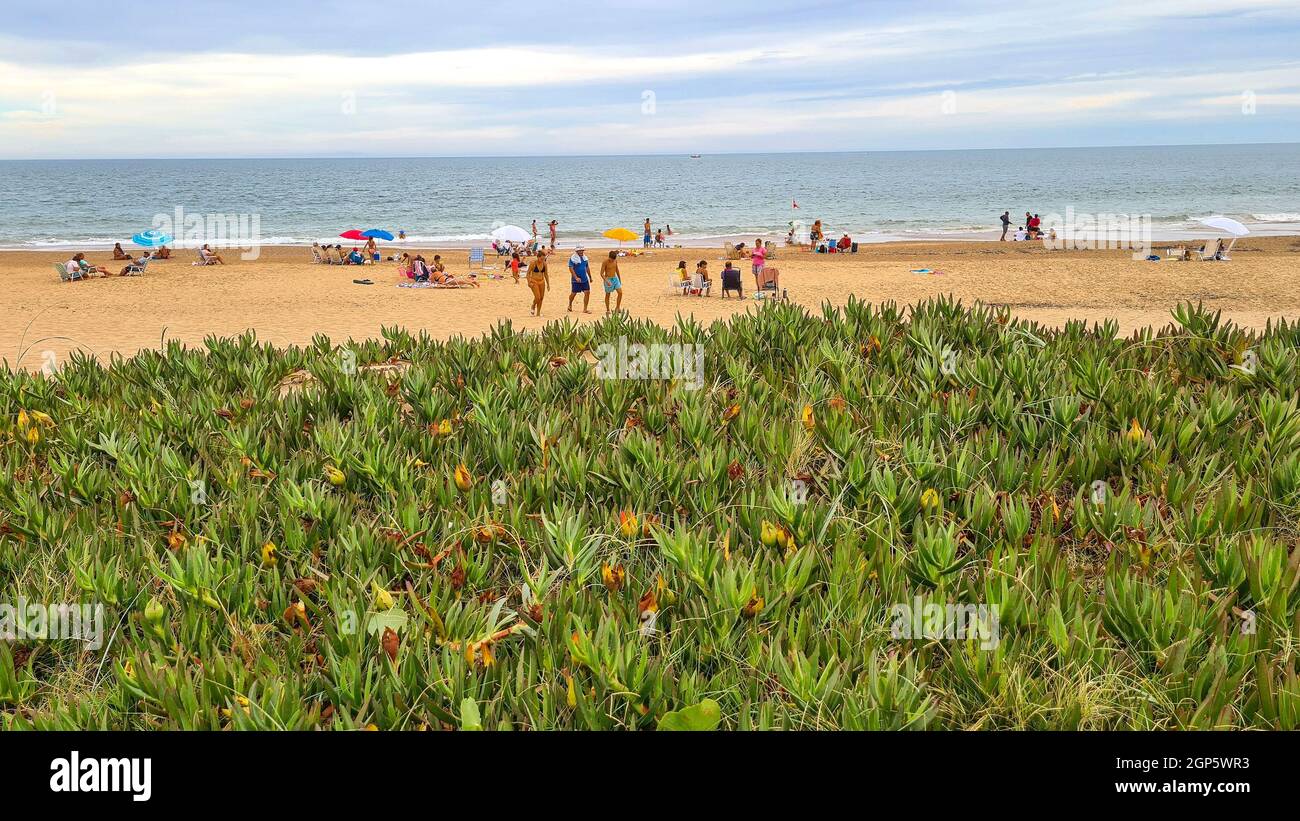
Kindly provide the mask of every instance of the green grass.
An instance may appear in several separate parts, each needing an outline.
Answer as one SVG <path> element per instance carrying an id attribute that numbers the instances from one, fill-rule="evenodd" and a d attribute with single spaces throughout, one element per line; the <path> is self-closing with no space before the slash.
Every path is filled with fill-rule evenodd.
<path id="1" fill-rule="evenodd" d="M 107 611 L 106 647 L 88 653 L 76 639 L 0 641 L 0 728 L 650 728 L 720 724 L 723 728 L 1296 728 L 1300 723 L 1296 670 L 1300 499 L 1299 329 L 1285 324 L 1255 335 L 1187 305 L 1167 328 L 1117 340 L 1114 325 L 1047 329 L 941 299 L 904 309 L 855 303 L 817 315 L 783 303 L 706 327 L 683 320 L 673 330 L 623 318 L 521 334 L 504 325 L 482 339 L 441 342 L 389 328 L 380 340 L 279 351 L 245 336 L 100 363 L 76 357 L 54 375 L 0 372 L 0 601 L 101 602 Z M 597 379 L 591 351 L 620 338 L 705 345 L 705 383 Z M 999 641 L 893 636 L 890 607 L 916 600 L 995 607 Z M 793 477 L 807 482 L 803 504 L 786 492 Z"/>

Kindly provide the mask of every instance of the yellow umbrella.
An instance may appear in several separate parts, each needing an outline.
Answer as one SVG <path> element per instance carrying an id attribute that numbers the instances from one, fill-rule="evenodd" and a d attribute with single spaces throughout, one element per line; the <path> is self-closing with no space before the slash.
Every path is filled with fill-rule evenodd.
<path id="1" fill-rule="evenodd" d="M 604 237 L 620 242 L 627 241 L 632 241 L 638 238 L 640 235 L 628 229 L 619 227 L 610 229 L 603 233 Z"/>

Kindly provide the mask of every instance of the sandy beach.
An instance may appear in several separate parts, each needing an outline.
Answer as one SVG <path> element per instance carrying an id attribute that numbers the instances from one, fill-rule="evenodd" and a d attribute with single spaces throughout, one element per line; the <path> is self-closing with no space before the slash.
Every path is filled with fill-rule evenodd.
<path id="1" fill-rule="evenodd" d="M 303 345 L 319 332 L 337 340 L 377 337 L 382 326 L 399 325 L 439 337 L 479 335 L 506 318 L 517 328 L 532 329 L 564 316 L 592 322 L 604 314 L 603 296 L 596 277 L 589 314 L 566 312 L 568 248 L 552 257 L 551 284 L 542 318 L 530 317 L 528 287 L 511 279 L 483 281 L 481 288 L 456 290 L 401 289 L 394 262 L 365 267 L 312 265 L 307 247 L 264 247 L 256 260 L 241 260 L 239 251 L 227 251 L 225 266 L 196 267 L 190 250 L 150 265 L 146 276 L 61 283 L 50 264 L 68 259 L 69 252 L 0 252 L 0 281 L 6 284 L 0 304 L 0 357 L 12 367 L 39 368 L 53 350 L 56 361 L 74 348 L 102 358 L 158 347 L 165 338 L 199 346 L 206 335 L 235 335 L 252 328 L 262 340 L 278 345 Z M 1183 300 L 1201 301 L 1242 325 L 1262 329 L 1268 320 L 1300 318 L 1300 237 L 1247 237 L 1237 243 L 1230 262 L 1152 262 L 1133 260 L 1129 251 L 1047 251 L 1039 243 L 951 242 L 864 245 L 857 255 L 819 255 L 781 247 L 774 262 L 791 299 L 816 310 L 824 300 L 841 305 L 852 293 L 865 301 L 907 303 L 943 294 L 1010 307 L 1015 315 L 1057 327 L 1070 319 L 1116 319 L 1125 335 L 1140 326 L 1168 324 L 1172 307 Z M 715 278 L 723 266 L 721 249 L 659 249 L 621 261 L 625 310 L 667 325 L 684 313 L 706 322 L 756 308 L 747 261 L 742 263 L 747 299 L 681 297 L 668 293 L 667 281 L 678 260 L 708 259 Z M 439 249 L 453 275 L 467 272 L 467 251 Z M 118 270 L 105 251 L 90 252 L 89 261 Z M 489 256 L 487 273 L 502 274 L 504 267 Z M 353 278 L 371 277 L 373 286 L 353 284 Z M 935 274 L 912 274 L 916 268 L 931 268 Z M 594 272 L 605 251 L 596 248 Z"/>

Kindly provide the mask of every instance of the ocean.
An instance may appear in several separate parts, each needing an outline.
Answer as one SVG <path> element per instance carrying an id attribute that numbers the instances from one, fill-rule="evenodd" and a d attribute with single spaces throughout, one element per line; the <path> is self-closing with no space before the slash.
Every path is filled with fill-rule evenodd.
<path id="1" fill-rule="evenodd" d="M 600 233 L 615 226 L 640 232 L 644 220 L 673 229 L 672 243 L 715 246 L 727 238 L 784 237 L 792 220 L 822 220 L 829 235 L 850 234 L 860 242 L 912 239 L 969 239 L 997 237 L 1001 211 L 1010 210 L 1015 230 L 1025 213 L 1150 214 L 1156 239 L 1201 235 L 1196 220 L 1214 214 L 1235 217 L 1259 234 L 1300 233 L 1300 144 L 892 152 L 503 158 L 403 158 L 0 161 L 0 249 L 103 248 L 154 225 L 155 216 L 187 213 L 255 216 L 261 244 L 311 244 L 352 228 L 404 230 L 411 244 L 458 245 L 485 242 L 492 228 L 511 223 L 527 229 L 535 218 L 544 237 L 548 220 L 557 219 L 561 244 L 600 243 Z"/>

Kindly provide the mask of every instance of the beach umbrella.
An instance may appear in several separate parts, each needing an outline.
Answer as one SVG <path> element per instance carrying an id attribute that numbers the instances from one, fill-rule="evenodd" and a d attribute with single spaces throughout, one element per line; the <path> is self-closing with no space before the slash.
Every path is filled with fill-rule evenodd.
<path id="1" fill-rule="evenodd" d="M 132 238 L 132 242 L 137 245 L 144 247 L 157 247 L 173 241 L 173 237 L 155 229 L 150 229 L 136 234 Z"/>
<path id="2" fill-rule="evenodd" d="M 362 236 L 366 238 L 372 238 L 387 241 L 391 241 L 394 239 L 394 235 L 385 230 L 372 228 L 362 232 Z"/>
<path id="3" fill-rule="evenodd" d="M 621 242 L 637 240 L 641 236 L 633 231 L 626 228 L 618 227 L 609 229 L 603 233 L 604 237 Z"/>
<path id="4" fill-rule="evenodd" d="M 506 225 L 492 231 L 491 235 L 494 239 L 505 242 L 527 242 L 532 235 L 524 229 L 520 227 L 512 225 Z"/>
<path id="5" fill-rule="evenodd" d="M 1220 230 L 1236 236 L 1243 236 L 1249 233 L 1249 229 L 1237 220 L 1221 216 L 1213 216 L 1199 221 L 1206 226 Z"/>
<path id="6" fill-rule="evenodd" d="M 340 234 L 339 237 L 356 241 L 366 239 L 365 235 L 358 229 L 351 229 Z"/>

